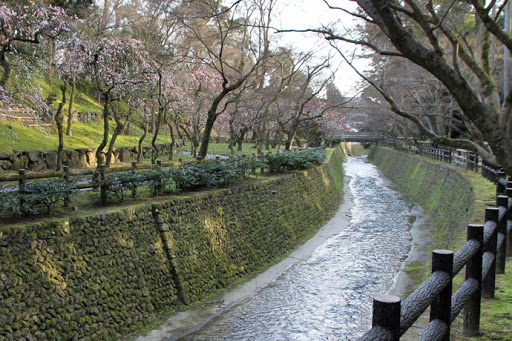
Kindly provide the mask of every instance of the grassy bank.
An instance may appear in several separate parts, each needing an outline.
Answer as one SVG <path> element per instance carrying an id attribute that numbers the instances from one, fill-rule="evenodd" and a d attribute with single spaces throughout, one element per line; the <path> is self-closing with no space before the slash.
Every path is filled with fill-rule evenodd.
<path id="1" fill-rule="evenodd" d="M 257 181 L 248 181 L 223 189 L 178 195 L 123 207 L 105 208 L 72 218 L 57 219 L 13 227 L 1 227 L 0 232 L 0 244 L 5 250 L 0 255 L 2 270 L 1 286 L 10 289 L 1 291 L 0 314 L 5 319 L 0 326 L 0 335 L 5 335 L 6 339 L 69 340 L 73 339 L 94 340 L 119 340 L 136 333 L 141 328 L 158 319 L 184 307 L 186 303 L 199 302 L 227 287 L 266 268 L 302 243 L 323 225 L 335 212 L 342 198 L 342 153 L 338 149 L 325 164 L 308 169 Z"/>
<path id="2" fill-rule="evenodd" d="M 498 274 L 496 280 L 496 285 L 495 298 L 491 299 L 483 299 L 482 304 L 481 327 L 481 337 L 466 337 L 462 335 L 462 322 L 460 318 L 456 321 L 453 329 L 452 338 L 465 341 L 474 340 L 484 341 L 497 340 L 512 340 L 512 258 L 508 257 L 505 274 Z M 480 224 L 484 223 L 485 208 L 491 206 L 495 207 L 495 198 L 496 188 L 494 184 L 484 178 L 479 174 L 472 172 L 464 172 L 463 174 L 470 182 L 474 189 L 475 197 L 475 201 L 471 216 L 470 223 Z"/>
<path id="3" fill-rule="evenodd" d="M 55 127 L 48 128 L 42 127 L 29 127 L 14 121 L 0 120 L 0 152 L 11 152 L 14 150 L 56 150 L 58 146 L 58 136 Z M 86 124 L 78 122 L 74 122 L 73 127 L 72 136 L 64 136 L 64 148 L 69 150 L 83 148 L 96 148 L 100 143 L 103 137 L 103 123 L 90 123 Z M 137 146 L 139 139 L 142 134 L 140 129 L 132 125 L 129 135 L 119 135 L 116 141 L 116 147 L 126 147 Z M 211 142 L 209 146 L 209 152 L 215 154 L 228 155 L 232 153 L 227 143 L 215 143 Z M 240 152 L 235 147 L 235 155 L 250 154 L 256 151 L 253 147 L 254 143 L 244 143 Z M 157 144 L 171 143 L 171 138 L 167 132 L 163 131 L 159 135 L 157 139 Z M 150 145 L 153 137 L 151 133 L 144 140 L 144 145 Z M 190 143 L 186 143 L 183 147 L 183 150 L 191 150 Z M 270 151 L 275 151 L 277 148 L 271 148 Z M 110 127 L 114 126 L 113 122 Z"/>
<path id="4" fill-rule="evenodd" d="M 435 161 L 417 156 L 386 149 L 386 151 L 377 153 L 376 159 L 380 169 L 397 183 L 397 187 L 411 199 L 422 206 L 431 217 L 429 224 L 426 228 L 430 230 L 433 241 L 430 249 L 443 248 L 458 250 L 466 241 L 465 228 L 467 224 L 484 224 L 485 208 L 490 206 L 495 207 L 496 186 L 484 178 L 478 173 L 466 171 L 462 168 Z M 512 268 L 509 257 L 505 274 L 497 276 L 496 298 L 492 299 L 483 299 L 482 304 L 481 329 L 482 336 L 478 338 L 470 338 L 462 336 L 462 319 L 460 314 L 452 327 L 452 339 L 461 340 L 512 340 L 512 320 L 510 307 L 512 306 Z M 419 284 L 430 272 L 430 267 L 428 263 L 421 263 L 415 268 L 405 269 L 415 273 Z M 454 280 L 455 290 L 464 279 L 464 270 Z M 404 339 L 416 339 L 416 334 Z M 453 212 L 457 213 L 456 220 L 452 218 Z M 470 208 L 466 199 L 470 199 L 471 203 Z M 469 208 L 469 212 L 464 211 Z"/>
<path id="5" fill-rule="evenodd" d="M 58 146 L 58 135 L 55 127 L 29 127 L 14 121 L 0 120 L 0 152 L 11 152 L 14 150 L 56 150 Z M 72 136 L 64 136 L 64 145 L 65 149 L 91 148 L 96 148 L 100 143 L 103 137 L 103 123 L 90 123 L 86 124 L 78 122 L 73 123 Z M 116 143 L 116 147 L 136 146 L 142 133 L 139 129 L 132 126 L 130 135 L 122 135 L 117 138 Z M 160 134 L 156 143 L 170 143 L 170 137 L 165 134 Z M 144 145 L 149 145 L 154 135 L 148 135 L 144 141 Z M 112 134 L 113 129 L 110 129 L 110 137 Z"/>

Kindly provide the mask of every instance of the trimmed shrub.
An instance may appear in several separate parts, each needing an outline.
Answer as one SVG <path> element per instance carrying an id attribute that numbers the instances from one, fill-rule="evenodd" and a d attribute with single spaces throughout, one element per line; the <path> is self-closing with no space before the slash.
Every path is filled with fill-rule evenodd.
<path id="1" fill-rule="evenodd" d="M 145 186 L 149 186 L 155 196 L 164 191 L 171 192 L 175 190 L 175 186 L 171 176 L 173 170 L 169 168 L 153 168 L 146 171 L 134 173 L 128 172 L 118 172 L 107 175 L 105 181 L 100 180 L 97 185 L 104 188 L 108 199 L 116 198 L 118 200 L 122 202 L 128 193 L 132 194 L 136 193 L 137 188 Z"/>
<path id="2" fill-rule="evenodd" d="M 61 178 L 26 184 L 23 189 L 15 191 L 0 193 L 0 199 L 2 202 L 2 211 L 6 213 L 17 213 L 34 215 L 49 214 L 51 210 L 52 206 L 69 198 L 76 193 L 74 184 Z"/>
<path id="3" fill-rule="evenodd" d="M 229 185 L 233 182 L 239 180 L 247 179 L 251 171 L 259 167 L 263 167 L 262 161 L 257 158 L 251 158 L 237 157 L 224 160 L 210 160 L 202 162 L 187 164 L 174 168 L 171 172 L 170 176 L 174 181 L 178 190 L 188 191 L 203 187 L 211 188 L 218 187 L 224 187 Z"/>
<path id="4" fill-rule="evenodd" d="M 303 170 L 322 163 L 326 158 L 327 154 L 324 149 L 307 149 L 309 150 L 297 151 L 291 151 L 279 152 L 275 154 L 271 154 L 264 157 L 263 160 L 271 173 L 289 172 L 295 170 Z"/>

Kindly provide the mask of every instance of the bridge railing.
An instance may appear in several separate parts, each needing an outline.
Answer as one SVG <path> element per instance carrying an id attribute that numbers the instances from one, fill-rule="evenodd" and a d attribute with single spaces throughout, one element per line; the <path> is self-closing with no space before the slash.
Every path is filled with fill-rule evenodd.
<path id="1" fill-rule="evenodd" d="M 338 138 L 345 142 L 375 142 L 381 140 L 382 140 L 382 135 L 375 133 L 354 133 L 352 134 L 337 135 L 335 138 Z"/>
<path id="2" fill-rule="evenodd" d="M 374 298 L 373 309 L 372 328 L 358 340 L 398 340 L 430 306 L 430 321 L 417 340 L 449 340 L 451 324 L 464 308 L 463 321 L 463 334 L 467 336 L 478 336 L 480 331 L 481 298 L 494 298 L 496 274 L 504 273 L 506 257 L 512 255 L 512 183 L 504 178 L 497 179 L 497 208 L 486 208 L 484 225 L 467 225 L 467 242 L 455 253 L 448 250 L 435 250 L 432 254 L 432 274 L 403 302 L 396 296 L 378 296 Z M 465 280 L 452 295 L 453 279 L 465 266 Z"/>

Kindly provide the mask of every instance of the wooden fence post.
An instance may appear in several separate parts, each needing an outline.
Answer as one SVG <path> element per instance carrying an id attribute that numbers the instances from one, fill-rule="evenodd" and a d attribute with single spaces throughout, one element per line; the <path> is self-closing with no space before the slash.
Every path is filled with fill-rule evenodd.
<path id="1" fill-rule="evenodd" d="M 505 273 L 506 254 L 507 240 L 506 235 L 507 237 L 507 214 L 505 214 L 504 218 L 497 223 L 497 233 L 503 233 L 504 239 L 502 245 L 497 249 L 496 256 L 496 273 L 501 274 Z M 508 197 L 504 195 L 498 195 L 496 199 L 498 207 L 505 207 L 505 209 L 508 209 Z"/>
<path id="2" fill-rule="evenodd" d="M 372 327 L 379 326 L 386 328 L 393 334 L 393 340 L 395 341 L 399 340 L 400 332 L 400 317 L 401 301 L 399 297 L 388 295 L 381 295 L 373 298 L 373 306 Z"/>
<path id="3" fill-rule="evenodd" d="M 481 301 L 482 289 L 481 291 L 482 274 L 483 236 L 484 229 L 483 225 L 468 225 L 467 230 L 467 240 L 476 240 L 480 244 L 480 248 L 470 260 L 466 266 L 466 274 L 465 279 L 475 279 L 478 283 L 478 287 L 475 293 L 471 296 L 466 304 L 464 311 L 463 326 L 463 335 L 468 336 L 478 336 L 480 332 L 480 323 Z"/>
<path id="4" fill-rule="evenodd" d="M 507 243 L 506 256 L 508 257 L 512 257 L 512 230 L 511 232 L 507 234 L 506 239 L 507 239 Z M 512 184 L 511 187 L 506 189 L 506 194 L 509 198 L 509 202 L 512 201 Z M 507 209 L 507 220 L 512 220 L 512 209 Z"/>
<path id="5" fill-rule="evenodd" d="M 162 183 L 161 176 L 157 181 L 156 186 L 155 184 L 154 196 L 156 196 L 162 192 Z M 162 168 L 162 162 L 161 160 L 157 160 L 156 159 L 159 170 L 163 169 Z"/>
<path id="6" fill-rule="evenodd" d="M 495 289 L 496 263 L 496 259 L 494 258 L 487 277 L 482 280 L 482 296 L 486 298 L 493 298 Z M 484 248 L 483 252 L 489 252 L 496 256 L 497 242 L 497 228 L 490 238 L 487 244 L 484 244 Z M 499 208 L 486 208 L 485 215 L 485 221 L 493 221 L 497 224 L 499 217 Z"/>
<path id="7" fill-rule="evenodd" d="M 138 184 L 134 183 L 132 185 L 132 198 L 136 198 L 137 194 L 137 185 Z M 131 170 L 133 175 L 135 175 L 137 171 L 137 162 L 134 161 L 130 164 L 132 164 L 132 170 Z"/>
<path id="8" fill-rule="evenodd" d="M 453 264 L 453 259 L 454 255 L 452 251 L 448 250 L 434 250 L 432 254 L 432 272 L 439 271 L 446 272 L 450 277 L 450 282 L 446 287 L 433 302 L 430 309 L 430 321 L 438 319 L 446 323 L 448 329 L 442 340 L 445 341 L 450 341 L 451 307 L 452 286 Z"/>
<path id="9" fill-rule="evenodd" d="M 100 200 L 101 204 L 106 204 L 107 202 L 107 186 L 105 182 L 106 180 L 106 166 L 105 164 L 101 164 L 100 166 L 99 164 L 100 174 L 100 178 L 101 182 L 100 189 Z"/>
<path id="10" fill-rule="evenodd" d="M 19 169 L 19 172 L 18 191 L 20 195 L 19 197 L 19 201 L 20 211 L 25 214 L 25 209 L 23 208 L 25 203 L 25 200 L 23 196 L 25 192 L 26 180 L 26 170 L 24 169 Z"/>
<path id="11" fill-rule="evenodd" d="M 501 171 L 499 171 L 497 176 L 496 189 L 496 195 L 503 194 L 505 193 L 506 185 L 499 181 L 500 179 L 504 179 L 506 175 L 505 172 Z"/>
<path id="12" fill-rule="evenodd" d="M 69 185 L 70 177 L 70 170 L 69 166 L 63 166 L 63 171 L 65 172 L 64 179 L 67 185 Z M 69 195 L 66 195 L 64 199 L 64 207 L 69 207 L 70 205 L 70 199 Z"/>

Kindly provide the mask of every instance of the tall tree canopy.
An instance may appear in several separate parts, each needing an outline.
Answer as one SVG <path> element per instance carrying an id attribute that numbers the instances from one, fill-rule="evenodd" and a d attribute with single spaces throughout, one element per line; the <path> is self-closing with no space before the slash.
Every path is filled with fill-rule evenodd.
<path id="1" fill-rule="evenodd" d="M 438 101 L 447 95 L 451 97 L 456 108 L 448 109 L 461 114 L 458 121 L 465 125 L 466 133 L 456 139 L 444 130 L 436 130 L 422 118 L 419 112 L 425 106 L 416 105 L 402 106 L 402 102 L 396 99 L 389 87 L 368 75 L 361 74 L 388 102 L 393 112 L 414 122 L 422 134 L 434 142 L 450 146 L 459 146 L 473 149 L 489 160 L 500 163 L 508 172 L 512 174 L 512 125 L 511 121 L 512 97 L 510 90 L 504 91 L 502 84 L 504 76 L 500 61 L 503 57 L 503 49 L 512 49 L 512 38 L 507 28 L 503 26 L 505 7 L 509 1 L 493 1 L 485 3 L 478 0 L 458 1 L 425 1 L 407 0 L 400 2 L 385 0 L 356 0 L 357 9 L 343 8 L 335 5 L 333 1 L 323 0 L 331 9 L 348 13 L 360 20 L 361 28 L 356 34 L 339 31 L 331 27 L 324 27 L 314 31 L 322 33 L 342 53 L 339 43 L 350 43 L 361 46 L 379 57 L 381 64 L 390 65 L 393 59 L 408 61 L 418 66 L 438 82 Z M 416 94 L 416 104 L 426 98 Z M 404 73 L 404 80 L 409 77 Z"/>

